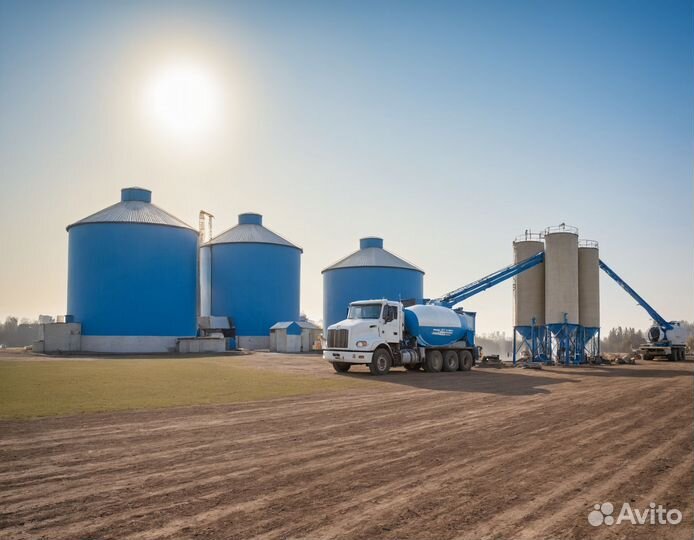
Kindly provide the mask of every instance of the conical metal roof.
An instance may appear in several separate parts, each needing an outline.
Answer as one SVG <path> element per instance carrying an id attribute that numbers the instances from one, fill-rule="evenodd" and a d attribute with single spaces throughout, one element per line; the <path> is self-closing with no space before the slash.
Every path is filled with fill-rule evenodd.
<path id="1" fill-rule="evenodd" d="M 239 223 L 233 227 L 213 238 L 204 245 L 212 245 L 234 243 L 256 243 L 280 245 L 294 248 L 304 252 L 301 248 L 295 245 L 262 225 L 262 215 L 254 213 L 245 213 L 239 215 Z"/>
<path id="2" fill-rule="evenodd" d="M 121 202 L 115 204 L 67 226 L 67 230 L 77 225 L 97 223 L 132 223 L 162 225 L 196 230 L 194 228 L 162 209 L 151 203 L 151 191 L 141 188 L 122 188 L 121 193 Z"/>
<path id="3" fill-rule="evenodd" d="M 344 268 L 369 267 L 376 267 L 399 268 L 417 271 L 424 274 L 423 270 L 389 252 L 383 248 L 383 239 L 375 237 L 360 238 L 360 249 L 321 271 L 323 272 Z"/>

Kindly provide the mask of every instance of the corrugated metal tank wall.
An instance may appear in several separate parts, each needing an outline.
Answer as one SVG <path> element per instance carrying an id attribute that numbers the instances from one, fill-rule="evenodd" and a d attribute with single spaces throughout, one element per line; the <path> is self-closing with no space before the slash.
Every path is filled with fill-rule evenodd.
<path id="1" fill-rule="evenodd" d="M 541 264 L 514 277 L 513 293 L 514 307 L 514 326 L 532 326 L 534 317 L 536 326 L 541 326 L 545 324 L 545 274 L 544 263 Z M 514 263 L 520 262 L 544 250 L 544 243 L 540 240 L 517 240 L 513 242 Z"/>
<path id="2" fill-rule="evenodd" d="M 548 230 L 545 235 L 545 319 L 547 324 L 559 324 L 565 322 L 564 316 L 566 313 L 568 324 L 579 324 L 578 269 L 578 233 L 563 231 Z"/>
<path id="3" fill-rule="evenodd" d="M 323 270 L 323 307 L 324 329 L 346 317 L 349 303 L 357 300 L 380 299 L 400 300 L 413 299 L 421 303 L 423 296 L 423 271 L 415 266 L 383 249 L 383 242 L 381 238 L 369 237 L 360 240 L 360 250 L 354 253 Z"/>
<path id="4" fill-rule="evenodd" d="M 591 241 L 581 241 L 578 250 L 578 263 L 579 305 L 579 324 L 587 328 L 598 328 L 600 324 L 599 260 L 599 251 L 597 242 Z"/>
<path id="5" fill-rule="evenodd" d="M 236 327 L 239 347 L 255 349 L 269 347 L 270 327 L 278 321 L 298 321 L 300 314 L 300 261 L 302 250 L 262 225 L 262 215 L 247 213 L 239 215 L 239 224 L 214 238 L 203 247 L 203 251 L 209 250 L 210 280 L 210 298 L 209 307 L 211 315 L 231 317 Z"/>
<path id="6" fill-rule="evenodd" d="M 175 348 L 175 337 L 195 336 L 197 328 L 196 314 L 197 288 L 197 234 L 195 230 L 151 203 L 151 192 L 140 188 L 127 188 L 122 190 L 121 202 L 69 226 L 67 313 L 82 325 L 82 350 L 101 352 L 159 352 Z"/>

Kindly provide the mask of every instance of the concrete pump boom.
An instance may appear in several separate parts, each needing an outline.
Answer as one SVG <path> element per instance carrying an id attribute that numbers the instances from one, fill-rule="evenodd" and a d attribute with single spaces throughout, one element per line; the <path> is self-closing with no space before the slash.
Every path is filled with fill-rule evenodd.
<path id="1" fill-rule="evenodd" d="M 504 281 L 536 266 L 544 262 L 544 252 L 540 252 L 524 260 L 501 269 L 476 281 L 448 293 L 439 298 L 433 299 L 428 301 L 429 304 L 438 305 L 450 308 L 459 303 Z"/>
<path id="2" fill-rule="evenodd" d="M 673 330 L 673 324 L 667 321 L 637 293 L 620 277 L 609 267 L 601 260 L 599 260 L 599 266 L 604 271 L 637 302 L 637 304 L 644 308 L 654 321 L 662 328 L 666 330 Z"/>

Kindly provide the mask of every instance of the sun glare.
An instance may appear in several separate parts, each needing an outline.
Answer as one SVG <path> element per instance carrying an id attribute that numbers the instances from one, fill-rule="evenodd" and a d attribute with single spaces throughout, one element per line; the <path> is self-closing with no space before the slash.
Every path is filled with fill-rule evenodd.
<path id="1" fill-rule="evenodd" d="M 154 72 L 146 83 L 143 95 L 143 105 L 145 113 L 154 128 L 163 135 L 178 142 L 188 144 L 199 144 L 217 128 L 222 115 L 222 94 L 219 83 L 211 72 L 204 65 L 190 61 L 180 61 L 163 66 Z"/>

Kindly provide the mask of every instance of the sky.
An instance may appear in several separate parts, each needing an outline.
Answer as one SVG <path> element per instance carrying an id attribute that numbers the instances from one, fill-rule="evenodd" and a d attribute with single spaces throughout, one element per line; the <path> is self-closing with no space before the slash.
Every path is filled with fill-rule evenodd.
<path id="1" fill-rule="evenodd" d="M 124 2 L 4 1 L 0 5 L 0 317 L 66 313 L 67 225 L 118 201 L 120 188 L 136 184 L 153 190 L 153 202 L 194 226 L 201 208 L 215 214 L 215 233 L 235 225 L 239 212 L 261 212 L 266 226 L 302 247 L 302 310 L 315 320 L 322 318 L 322 269 L 356 249 L 361 236 L 383 236 L 387 249 L 425 269 L 425 296 L 436 297 L 512 262 L 512 239 L 527 229 L 535 231 L 563 222 L 579 227 L 581 237 L 600 241 L 601 257 L 669 320 L 694 319 L 694 271 L 692 153 L 694 138 L 693 6 L 691 1 L 359 2 Z M 211 119 L 203 126 L 185 124 L 179 134 L 156 90 L 171 66 L 190 66 L 212 108 L 201 112 Z M 466 301 L 464 308 L 478 311 L 478 332 L 512 331 L 512 289 L 510 281 Z M 601 278 L 601 326 L 649 327 L 648 315 L 604 274 Z"/>

